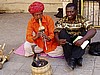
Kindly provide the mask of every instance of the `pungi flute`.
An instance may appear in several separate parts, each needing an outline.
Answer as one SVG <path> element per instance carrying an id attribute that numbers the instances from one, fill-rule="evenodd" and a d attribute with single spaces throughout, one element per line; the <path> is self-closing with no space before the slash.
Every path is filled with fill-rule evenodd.
<path id="1" fill-rule="evenodd" d="M 44 33 L 45 29 L 45 28 L 42 24 L 41 19 L 39 19 L 39 26 L 40 24 L 39 31 L 43 33 Z M 44 37 L 43 39 L 45 47 L 46 51 L 47 50 L 46 39 Z"/>

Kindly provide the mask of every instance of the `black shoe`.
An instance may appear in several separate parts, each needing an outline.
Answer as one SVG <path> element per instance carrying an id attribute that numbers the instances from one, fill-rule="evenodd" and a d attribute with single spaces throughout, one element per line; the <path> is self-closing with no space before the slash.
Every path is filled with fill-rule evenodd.
<path id="1" fill-rule="evenodd" d="M 77 58 L 77 64 L 78 66 L 82 66 L 82 62 L 83 58 L 79 58 L 78 60 Z"/>
<path id="2" fill-rule="evenodd" d="M 76 69 L 76 59 L 75 58 L 71 58 L 68 63 L 68 64 L 71 68 L 73 71 L 75 67 Z"/>

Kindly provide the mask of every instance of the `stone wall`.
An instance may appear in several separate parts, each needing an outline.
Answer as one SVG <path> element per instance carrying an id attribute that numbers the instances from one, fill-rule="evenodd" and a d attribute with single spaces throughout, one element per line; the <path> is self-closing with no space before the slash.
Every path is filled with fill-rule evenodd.
<path id="1" fill-rule="evenodd" d="M 28 13 L 28 8 L 31 3 L 35 1 L 41 1 L 43 4 L 44 2 L 45 8 L 44 12 L 57 12 L 58 10 L 58 8 L 60 8 L 64 7 L 67 3 L 72 2 L 72 0 L 0 0 L 0 13 L 5 13 L 3 12 L 10 13 L 20 12 L 23 13 Z M 90 2 L 89 5 L 89 10 L 88 7 L 88 3 L 87 0 L 84 4 L 84 14 L 89 20 L 93 21 L 93 2 Z M 95 25 L 98 25 L 98 20 L 100 25 L 100 20 L 99 22 L 100 18 L 100 14 L 98 15 L 99 10 L 100 12 L 99 7 L 99 3 L 95 1 L 94 6 L 95 4 L 94 9 L 94 19 Z M 63 15 L 65 15 L 65 11 L 63 9 Z M 89 12 L 89 16 L 88 14 Z"/>
<path id="2" fill-rule="evenodd" d="M 44 3 L 45 7 L 45 10 L 43 11 L 48 12 L 57 12 L 57 9 L 60 7 L 62 7 L 62 1 L 71 1 L 69 0 L 0 0 L 0 12 L 5 12 L 9 13 L 18 12 L 22 12 L 27 13 L 28 11 L 28 7 L 32 2 L 37 1 L 42 1 L 40 2 Z"/>

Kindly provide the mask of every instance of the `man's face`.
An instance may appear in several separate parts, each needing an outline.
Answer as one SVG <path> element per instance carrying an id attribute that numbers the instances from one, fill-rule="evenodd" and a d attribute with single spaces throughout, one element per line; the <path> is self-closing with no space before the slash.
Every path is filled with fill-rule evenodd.
<path id="1" fill-rule="evenodd" d="M 43 12 L 36 12 L 38 13 L 33 13 L 32 16 L 37 20 L 42 18 L 43 14 Z"/>
<path id="2" fill-rule="evenodd" d="M 71 7 L 67 7 L 66 12 L 66 17 L 67 15 L 69 20 L 74 20 L 76 16 L 77 12 L 74 8 L 73 6 Z"/>

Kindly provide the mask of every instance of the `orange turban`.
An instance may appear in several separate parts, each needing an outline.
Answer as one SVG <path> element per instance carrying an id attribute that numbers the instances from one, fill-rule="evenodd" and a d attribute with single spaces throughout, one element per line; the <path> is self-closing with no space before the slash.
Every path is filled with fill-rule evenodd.
<path id="1" fill-rule="evenodd" d="M 43 3 L 39 2 L 33 2 L 29 7 L 29 11 L 31 14 L 34 13 L 40 12 L 44 10 L 44 7 Z"/>

